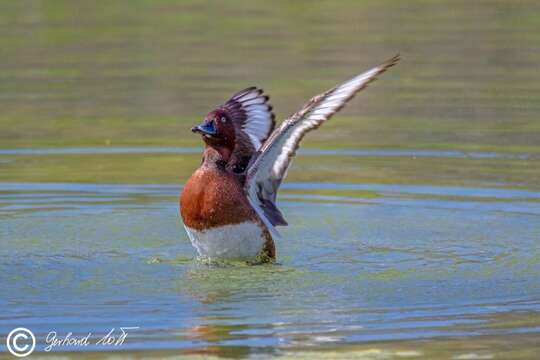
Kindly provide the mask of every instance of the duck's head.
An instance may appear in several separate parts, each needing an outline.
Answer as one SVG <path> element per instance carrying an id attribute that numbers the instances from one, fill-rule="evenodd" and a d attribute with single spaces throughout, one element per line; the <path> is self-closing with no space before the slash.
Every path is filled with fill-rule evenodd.
<path id="1" fill-rule="evenodd" d="M 208 114 L 205 118 L 202 124 L 199 125 L 192 128 L 192 132 L 201 134 L 204 142 L 210 146 L 217 146 L 234 147 L 235 139 L 235 129 L 234 124 L 229 114 L 224 109 L 216 109 Z"/>

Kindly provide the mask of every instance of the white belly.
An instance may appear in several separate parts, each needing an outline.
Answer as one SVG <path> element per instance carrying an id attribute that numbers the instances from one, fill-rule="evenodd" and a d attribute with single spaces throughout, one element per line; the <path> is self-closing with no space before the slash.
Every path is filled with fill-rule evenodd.
<path id="1" fill-rule="evenodd" d="M 194 246 L 201 257 L 206 258 L 234 259 L 237 258 L 252 258 L 258 256 L 263 248 L 265 243 L 265 239 L 261 228 L 255 222 L 245 222 L 240 224 L 228 225 L 218 227 L 203 231 L 196 230 L 185 226 L 185 228 L 193 246 Z"/>

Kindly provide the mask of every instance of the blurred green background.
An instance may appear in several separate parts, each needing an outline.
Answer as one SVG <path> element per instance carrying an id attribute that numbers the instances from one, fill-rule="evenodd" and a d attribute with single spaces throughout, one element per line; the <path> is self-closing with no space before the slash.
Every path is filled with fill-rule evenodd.
<path id="1" fill-rule="evenodd" d="M 252 85 L 263 87 L 270 95 L 278 120 L 286 118 L 312 96 L 400 52 L 403 61 L 386 74 L 320 130 L 307 136 L 304 148 L 387 149 L 444 149 L 527 153 L 534 158 L 540 149 L 540 3 L 536 1 L 297 1 L 132 1 L 0 1 L 0 148 L 27 147 L 134 146 L 199 146 L 201 141 L 188 130 L 209 111 L 239 89 Z M 172 182 L 185 179 L 199 160 L 199 155 L 140 155 L 6 156 L 0 164 L 0 180 L 49 181 L 97 181 Z M 414 173 L 439 164 L 420 164 L 410 177 L 401 172 L 388 174 L 398 165 L 394 163 L 371 163 L 375 169 L 388 166 L 386 173 L 364 171 L 357 180 L 420 182 L 430 182 L 434 179 L 417 179 Z M 529 162 L 514 172 L 521 175 L 524 167 L 534 173 L 515 180 L 520 184 L 538 173 L 536 163 Z M 487 160 L 469 166 L 483 173 Z M 453 183 L 452 173 L 441 182 Z"/>

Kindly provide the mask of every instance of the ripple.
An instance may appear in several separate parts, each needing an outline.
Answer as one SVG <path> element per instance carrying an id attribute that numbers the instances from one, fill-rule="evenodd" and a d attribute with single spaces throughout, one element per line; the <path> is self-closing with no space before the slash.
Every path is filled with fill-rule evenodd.
<path id="1" fill-rule="evenodd" d="M 279 264 L 259 267 L 231 264 L 209 265 L 192 261 L 193 251 L 179 221 L 177 198 L 181 185 L 141 184 L 30 183 L 0 183 L 0 278 L 13 285 L 0 303 L 9 304 L 10 320 L 25 312 L 26 320 L 44 334 L 53 326 L 64 331 L 94 332 L 118 325 L 122 319 L 130 319 L 132 325 L 156 326 L 149 343 L 164 342 L 174 347 L 216 342 L 220 345 L 254 343 L 264 346 L 275 344 L 285 347 L 312 346 L 403 339 L 538 332 L 539 288 L 536 275 L 540 267 L 537 232 L 540 210 L 540 192 L 518 189 L 342 183 L 294 182 L 285 184 L 280 204 L 291 225 L 283 230 L 283 239 L 277 240 Z M 57 304 L 80 301 L 68 309 Z"/>
<path id="2" fill-rule="evenodd" d="M 526 153 L 516 153 L 481 151 L 439 150 L 425 150 L 413 149 L 409 150 L 395 149 L 301 149 L 299 153 L 306 156 L 339 156 L 362 157 L 407 157 L 414 158 L 418 157 L 427 158 L 459 158 L 482 159 L 505 159 L 526 160 L 532 156 Z M 0 149 L 0 155 L 56 155 L 79 154 L 199 154 L 203 151 L 201 147 L 62 147 L 60 148 L 28 148 Z"/>
<path id="3" fill-rule="evenodd" d="M 418 185 L 339 183 L 325 182 L 288 182 L 283 184 L 281 189 L 288 190 L 305 190 L 309 192 L 316 190 L 359 191 L 370 191 L 385 195 L 394 194 L 405 194 L 481 198 L 540 200 L 540 192 L 536 191 L 510 188 L 492 188 Z M 8 192 L 56 192 L 68 194 L 73 192 L 80 193 L 95 193 L 132 194 L 172 195 L 176 196 L 182 189 L 182 185 L 154 184 L 106 184 L 84 183 L 22 183 L 0 182 L 0 192 L 6 192 L 0 195 L 6 197 L 28 196 L 30 195 L 12 194 Z"/>

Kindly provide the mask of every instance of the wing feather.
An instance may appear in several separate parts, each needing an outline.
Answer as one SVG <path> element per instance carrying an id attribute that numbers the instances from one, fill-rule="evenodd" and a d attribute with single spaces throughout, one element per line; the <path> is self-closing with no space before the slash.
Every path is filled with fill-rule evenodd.
<path id="1" fill-rule="evenodd" d="M 275 205 L 276 195 L 280 185 L 285 176 L 298 147 L 300 142 L 307 132 L 317 128 L 345 105 L 356 94 L 362 90 L 380 74 L 396 64 L 399 60 L 399 54 L 391 59 L 374 68 L 356 76 L 349 80 L 321 94 L 314 97 L 303 106 L 301 110 L 294 114 L 286 120 L 273 132 L 253 158 L 247 170 L 247 175 L 244 189 L 251 204 L 270 231 L 277 235 L 274 225 L 285 225 L 286 221 Z"/>
<path id="2" fill-rule="evenodd" d="M 255 150 L 258 150 L 274 129 L 275 123 L 275 117 L 272 111 L 272 106 L 268 103 L 269 97 L 263 94 L 263 90 L 255 87 L 250 87 L 240 91 L 231 97 L 225 104 L 221 105 L 221 108 L 227 111 L 231 116 L 238 130 L 244 133 L 248 137 Z"/>

